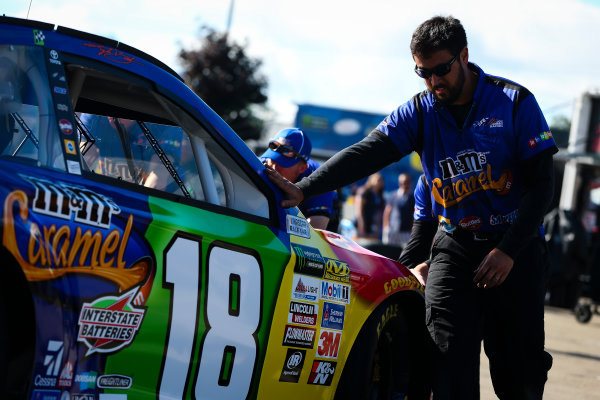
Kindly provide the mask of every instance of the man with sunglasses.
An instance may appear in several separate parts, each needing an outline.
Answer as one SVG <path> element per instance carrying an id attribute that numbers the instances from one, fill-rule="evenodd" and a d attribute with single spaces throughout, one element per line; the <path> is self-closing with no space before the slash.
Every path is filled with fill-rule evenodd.
<path id="1" fill-rule="evenodd" d="M 545 243 L 539 228 L 553 196 L 553 155 L 557 149 L 544 117 L 533 95 L 524 87 L 507 79 L 488 75 L 477 65 L 470 62 L 465 31 L 460 21 L 452 17 L 436 16 L 422 23 L 413 34 L 410 47 L 417 75 L 423 79 L 427 89 L 396 109 L 366 138 L 335 155 L 309 177 L 294 186 L 272 172 L 271 177 L 287 194 L 282 206 L 291 206 L 306 197 L 354 182 L 415 151 L 419 153 L 430 192 L 432 208 L 439 225 L 432 247 L 425 294 L 426 322 L 431 337 L 432 387 L 435 399 L 479 399 L 479 367 L 481 340 L 490 361 L 490 371 L 495 392 L 500 399 L 541 399 L 552 357 L 544 350 Z"/>
<path id="2" fill-rule="evenodd" d="M 270 140 L 268 149 L 260 156 L 261 161 L 267 166 L 276 171 L 291 182 L 298 182 L 308 176 L 318 168 L 320 164 L 310 158 L 312 149 L 312 145 L 309 139 L 302 130 L 295 128 L 291 128 L 282 130 L 276 134 L 274 139 Z M 326 229 L 330 220 L 333 215 L 333 204 L 336 192 L 327 192 L 310 198 L 308 198 L 300 203 L 299 207 L 303 214 L 314 228 L 321 229 Z"/>

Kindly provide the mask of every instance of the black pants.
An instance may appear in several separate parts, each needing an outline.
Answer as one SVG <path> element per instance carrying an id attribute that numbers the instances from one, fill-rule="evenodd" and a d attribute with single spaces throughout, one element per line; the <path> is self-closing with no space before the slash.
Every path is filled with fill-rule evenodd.
<path id="1" fill-rule="evenodd" d="M 553 359 L 544 349 L 544 315 L 545 275 L 547 263 L 545 243 L 538 237 L 531 239 L 526 248 L 515 260 L 513 268 L 506 280 L 500 286 L 489 289 L 478 288 L 473 281 L 474 274 L 482 259 L 497 245 L 497 241 L 480 241 L 465 237 L 454 237 L 439 230 L 434 240 L 432 251 L 432 262 L 429 270 L 426 291 L 426 322 L 432 340 L 433 390 L 435 400 L 479 400 L 479 379 L 481 339 L 489 360 L 491 377 L 495 392 L 501 400 L 542 399 L 544 385 Z"/>

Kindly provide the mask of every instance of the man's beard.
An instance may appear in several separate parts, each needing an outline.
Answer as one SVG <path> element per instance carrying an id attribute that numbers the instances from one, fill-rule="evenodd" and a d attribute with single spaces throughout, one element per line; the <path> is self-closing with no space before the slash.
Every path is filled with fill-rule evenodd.
<path id="1" fill-rule="evenodd" d="M 438 85 L 432 88 L 432 92 L 437 101 L 441 103 L 446 105 L 453 104 L 459 97 L 463 90 L 465 82 L 465 76 L 464 69 L 460 68 L 459 76 L 457 81 L 455 85 L 451 86 L 443 85 Z M 440 97 L 436 95 L 435 90 L 438 88 L 446 88 L 448 92 L 448 96 Z"/>

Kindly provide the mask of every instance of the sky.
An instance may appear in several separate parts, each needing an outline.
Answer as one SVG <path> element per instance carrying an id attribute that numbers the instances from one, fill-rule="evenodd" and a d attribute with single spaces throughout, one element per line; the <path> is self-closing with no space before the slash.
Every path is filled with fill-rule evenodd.
<path id="1" fill-rule="evenodd" d="M 198 47 L 200 27 L 205 25 L 224 32 L 229 25 L 231 39 L 246 46 L 248 56 L 262 60 L 261 72 L 268 79 L 269 117 L 280 124 L 293 124 L 297 104 L 307 103 L 383 114 L 387 114 L 425 88 L 423 81 L 413 71 L 414 65 L 409 48 L 412 32 L 423 21 L 435 15 L 451 15 L 461 20 L 467 33 L 470 61 L 475 62 L 487 73 L 504 77 L 526 86 L 536 97 L 549 122 L 561 115 L 571 119 L 574 101 L 585 91 L 600 91 L 600 0 L 432 0 L 424 2 L 393 0 L 298 0 L 131 0 L 116 2 L 101 0 L 1 0 L 0 13 L 10 16 L 47 22 L 112 38 L 139 49 L 162 61 L 179 73 L 183 70 L 176 57 L 181 48 L 188 50 Z M 229 21 L 229 11 L 233 3 L 233 11 Z"/>

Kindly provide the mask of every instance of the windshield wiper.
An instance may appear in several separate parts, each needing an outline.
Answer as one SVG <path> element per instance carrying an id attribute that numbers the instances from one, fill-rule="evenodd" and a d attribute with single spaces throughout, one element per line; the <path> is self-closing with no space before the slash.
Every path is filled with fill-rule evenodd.
<path id="1" fill-rule="evenodd" d="M 185 197 L 190 198 L 191 196 L 184 183 L 180 177 L 173 164 L 165 153 L 160 146 L 150 130 L 143 121 L 137 121 L 138 124 L 157 155 L 163 164 L 177 184 L 183 193 Z"/>
<path id="2" fill-rule="evenodd" d="M 15 156 L 29 138 L 35 146 L 35 147 L 39 149 L 39 141 L 32 131 L 27 125 L 21 116 L 16 112 L 10 114 L 15 121 L 20 125 L 22 130 L 25 132 L 25 136 L 19 145 L 15 150 L 11 156 Z"/>

